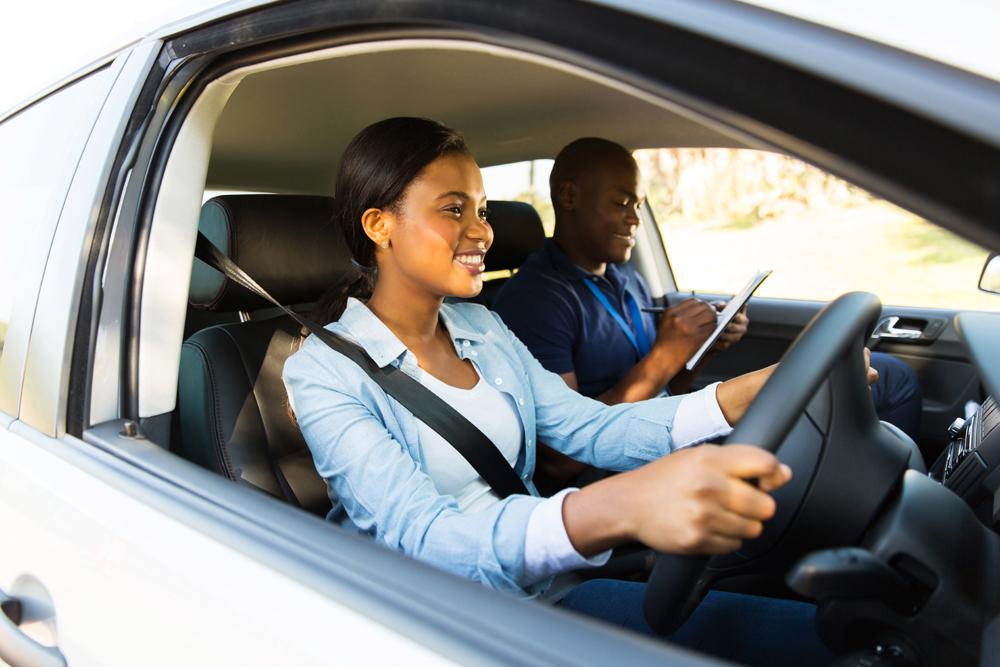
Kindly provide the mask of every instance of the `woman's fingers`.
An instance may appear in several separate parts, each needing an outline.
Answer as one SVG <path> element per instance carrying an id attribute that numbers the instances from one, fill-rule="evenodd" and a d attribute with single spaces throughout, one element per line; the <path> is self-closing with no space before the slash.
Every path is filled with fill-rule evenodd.
<path id="1" fill-rule="evenodd" d="M 763 525 L 761 520 L 750 519 L 737 513 L 724 510 L 720 510 L 708 519 L 708 527 L 717 535 L 725 538 L 743 540 L 756 538 L 762 533 Z"/>
<path id="2" fill-rule="evenodd" d="M 758 483 L 759 487 L 762 491 L 769 492 L 781 487 L 791 479 L 792 473 L 790 467 L 785 464 L 781 463 L 778 470 L 771 476 L 758 478 Z"/>
<path id="3" fill-rule="evenodd" d="M 747 478 L 756 478 L 771 477 L 781 473 L 781 464 L 773 454 L 756 446 L 740 444 L 732 444 L 715 450 L 712 455 L 720 457 L 719 465 L 721 469 L 728 474 L 736 477 Z"/>
<path id="4" fill-rule="evenodd" d="M 727 511 L 755 520 L 761 521 L 770 519 L 776 511 L 776 501 L 767 493 L 745 481 L 737 479 L 730 479 L 723 500 L 723 508 Z"/>
<path id="5" fill-rule="evenodd" d="M 696 553 L 710 555 L 720 555 L 730 553 L 740 548 L 742 544 L 741 540 L 725 537 L 718 535 L 712 535 L 706 539 L 698 550 L 690 553 Z"/>
<path id="6" fill-rule="evenodd" d="M 870 363 L 871 357 L 871 352 L 869 348 L 865 347 L 863 350 L 866 373 L 866 379 L 869 386 L 874 384 L 879 379 L 879 374 L 877 370 L 871 367 Z"/>

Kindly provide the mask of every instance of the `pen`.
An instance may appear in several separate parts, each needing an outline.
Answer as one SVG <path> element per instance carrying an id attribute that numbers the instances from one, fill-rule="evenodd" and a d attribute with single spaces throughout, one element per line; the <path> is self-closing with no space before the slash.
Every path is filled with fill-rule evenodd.
<path id="1" fill-rule="evenodd" d="M 655 306 L 651 307 L 644 307 L 640 310 L 645 313 L 662 314 L 667 309 L 664 307 Z M 697 298 L 694 290 L 690 290 L 691 298 Z"/>

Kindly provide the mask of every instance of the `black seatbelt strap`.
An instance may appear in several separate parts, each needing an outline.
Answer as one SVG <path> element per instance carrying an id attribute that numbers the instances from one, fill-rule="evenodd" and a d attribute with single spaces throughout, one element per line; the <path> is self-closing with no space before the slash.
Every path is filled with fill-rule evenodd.
<path id="1" fill-rule="evenodd" d="M 379 367 L 362 347 L 341 337 L 300 315 L 276 300 L 250 276 L 199 231 L 197 240 L 195 256 L 236 283 L 280 308 L 328 346 L 354 362 L 388 394 L 409 410 L 414 416 L 436 432 L 468 461 L 484 481 L 501 497 L 512 495 L 531 495 L 525 485 L 493 442 L 470 421 L 426 387 L 394 366 Z"/>

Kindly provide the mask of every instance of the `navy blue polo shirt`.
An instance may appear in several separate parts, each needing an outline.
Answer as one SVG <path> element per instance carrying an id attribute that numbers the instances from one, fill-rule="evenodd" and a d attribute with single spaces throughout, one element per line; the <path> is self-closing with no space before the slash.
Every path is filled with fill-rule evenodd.
<path id="1" fill-rule="evenodd" d="M 583 282 L 591 281 L 604 293 L 629 325 L 635 328 L 626 300 L 626 292 L 631 293 L 640 308 L 651 306 L 652 301 L 648 288 L 640 275 L 627 265 L 608 265 L 604 276 L 596 276 L 575 265 L 558 247 L 552 239 L 547 239 L 543 248 L 530 256 L 499 292 L 492 308 L 547 370 L 557 373 L 575 372 L 581 393 L 588 396 L 597 396 L 615 385 L 640 360 L 640 356 L 618 323 Z M 649 342 L 654 340 L 656 331 L 652 315 L 644 312 L 641 316 Z"/>

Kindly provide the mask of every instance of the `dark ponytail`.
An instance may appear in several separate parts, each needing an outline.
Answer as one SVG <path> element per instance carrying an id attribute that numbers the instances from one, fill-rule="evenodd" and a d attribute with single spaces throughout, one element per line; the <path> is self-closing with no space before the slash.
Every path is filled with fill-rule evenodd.
<path id="1" fill-rule="evenodd" d="M 463 137 L 456 131 L 432 120 L 409 117 L 398 117 L 380 121 L 365 128 L 353 138 L 343 153 L 339 166 L 335 190 L 336 211 L 335 223 L 343 237 L 352 257 L 352 265 L 345 275 L 321 297 L 312 315 L 314 321 L 324 324 L 340 318 L 349 297 L 365 299 L 371 296 L 375 277 L 375 246 L 362 229 L 361 218 L 365 210 L 375 208 L 395 210 L 402 199 L 408 186 L 429 163 L 444 155 L 470 153 Z"/>

